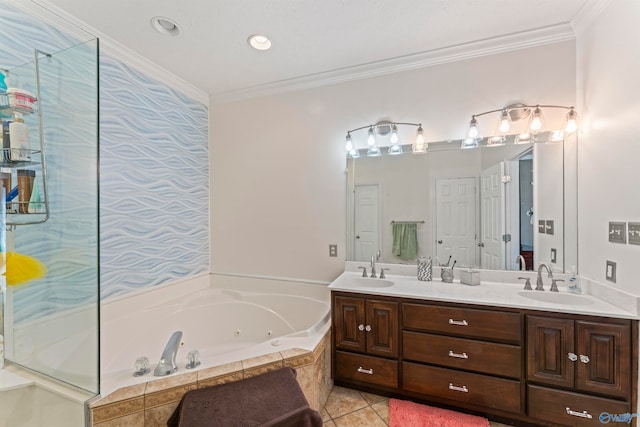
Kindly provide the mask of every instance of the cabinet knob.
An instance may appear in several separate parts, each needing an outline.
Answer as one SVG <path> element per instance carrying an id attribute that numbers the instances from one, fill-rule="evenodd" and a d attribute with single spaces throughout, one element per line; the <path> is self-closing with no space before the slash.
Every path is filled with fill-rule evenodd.
<path id="1" fill-rule="evenodd" d="M 365 329 L 363 324 L 359 324 L 361 325 L 358 325 L 358 330 L 360 331 L 364 331 L 364 329 Z"/>
<path id="2" fill-rule="evenodd" d="M 586 364 L 589 363 L 590 360 L 588 356 L 586 355 L 580 355 L 580 360 L 581 362 Z"/>
<path id="3" fill-rule="evenodd" d="M 568 356 L 569 360 L 573 361 L 574 362 L 578 359 L 577 355 L 571 352 L 567 354 L 569 355 Z"/>
<path id="4" fill-rule="evenodd" d="M 365 330 L 368 332 L 370 332 L 372 329 L 370 325 L 366 325 Z"/>

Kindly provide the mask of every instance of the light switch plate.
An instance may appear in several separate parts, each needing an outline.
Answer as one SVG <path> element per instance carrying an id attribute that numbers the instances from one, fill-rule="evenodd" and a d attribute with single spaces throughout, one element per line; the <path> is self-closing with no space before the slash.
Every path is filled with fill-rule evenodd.
<path id="1" fill-rule="evenodd" d="M 546 220 L 546 234 L 553 235 L 554 233 L 554 220 Z"/>
<path id="2" fill-rule="evenodd" d="M 545 220 L 539 220 L 538 223 L 538 232 L 542 234 L 545 234 L 546 232 L 546 227 Z"/>
<path id="3" fill-rule="evenodd" d="M 616 283 L 616 263 L 611 261 L 606 260 L 606 280 L 611 282 Z"/>
<path id="4" fill-rule="evenodd" d="M 640 222 L 629 222 L 628 225 L 628 243 L 631 244 L 636 245 L 640 245 Z"/>
<path id="5" fill-rule="evenodd" d="M 329 256 L 332 257 L 337 257 L 337 244 L 330 244 L 329 247 Z"/>
<path id="6" fill-rule="evenodd" d="M 551 255 L 550 259 L 551 263 L 556 263 L 557 259 L 557 250 L 555 248 L 551 248 Z"/>
<path id="7" fill-rule="evenodd" d="M 617 243 L 626 244 L 626 222 L 609 222 L 609 233 L 608 231 L 609 238 L 609 242 Z"/>

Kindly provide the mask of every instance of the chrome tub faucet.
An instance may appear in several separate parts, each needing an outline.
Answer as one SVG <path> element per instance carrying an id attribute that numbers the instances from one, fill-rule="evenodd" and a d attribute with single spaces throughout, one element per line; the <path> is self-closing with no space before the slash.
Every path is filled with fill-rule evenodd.
<path id="1" fill-rule="evenodd" d="M 171 336 L 165 347 L 160 360 L 154 371 L 154 376 L 166 376 L 172 374 L 178 370 L 177 366 L 175 362 L 177 352 L 181 343 L 182 335 L 182 331 L 176 331 Z"/>

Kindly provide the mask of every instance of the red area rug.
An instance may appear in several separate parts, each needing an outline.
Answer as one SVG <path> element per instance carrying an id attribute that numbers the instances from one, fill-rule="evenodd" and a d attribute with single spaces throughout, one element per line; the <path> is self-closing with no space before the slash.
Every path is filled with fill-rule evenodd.
<path id="1" fill-rule="evenodd" d="M 488 427 L 489 423 L 487 419 L 481 417 L 419 404 L 409 401 L 394 399 L 389 399 L 389 427 Z"/>

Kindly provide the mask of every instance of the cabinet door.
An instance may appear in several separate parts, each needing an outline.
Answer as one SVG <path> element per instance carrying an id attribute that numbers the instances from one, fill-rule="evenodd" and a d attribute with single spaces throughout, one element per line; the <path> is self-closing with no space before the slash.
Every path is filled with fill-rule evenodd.
<path id="1" fill-rule="evenodd" d="M 560 319 L 538 316 L 527 316 L 527 376 L 528 380 L 546 384 L 568 387 L 574 387 L 574 370 L 575 364 L 570 358 L 574 352 L 574 321 L 569 319 Z"/>
<path id="2" fill-rule="evenodd" d="M 367 337 L 366 342 L 367 352 L 374 355 L 390 357 L 398 357 L 398 337 L 399 333 L 398 310 L 398 303 L 394 302 L 371 300 L 367 300 L 366 305 L 366 315 L 367 323 L 365 327 Z"/>
<path id="3" fill-rule="evenodd" d="M 346 350 L 363 352 L 366 350 L 365 341 L 365 304 L 364 299 L 336 296 L 334 300 L 334 322 L 335 340 L 336 348 Z"/>
<path id="4" fill-rule="evenodd" d="M 629 397 L 631 372 L 631 337 L 629 324 L 611 324 L 580 321 L 576 321 L 576 327 L 578 360 L 576 362 L 576 389 L 619 397 Z"/>

